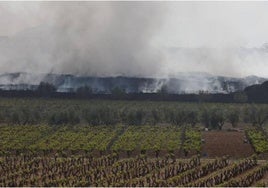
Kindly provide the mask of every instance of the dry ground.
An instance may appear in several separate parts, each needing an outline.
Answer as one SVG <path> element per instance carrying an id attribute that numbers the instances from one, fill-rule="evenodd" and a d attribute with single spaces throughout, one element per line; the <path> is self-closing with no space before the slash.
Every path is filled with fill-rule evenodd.
<path id="1" fill-rule="evenodd" d="M 221 130 L 223 131 L 206 131 L 202 132 L 202 137 L 205 141 L 206 142 L 202 144 L 202 148 L 201 153 L 202 157 L 207 157 L 211 158 L 218 157 L 226 155 L 228 155 L 234 158 L 238 158 L 250 156 L 250 155 L 254 154 L 254 151 L 250 143 L 244 143 L 245 135 L 244 131 L 238 132 Z"/>

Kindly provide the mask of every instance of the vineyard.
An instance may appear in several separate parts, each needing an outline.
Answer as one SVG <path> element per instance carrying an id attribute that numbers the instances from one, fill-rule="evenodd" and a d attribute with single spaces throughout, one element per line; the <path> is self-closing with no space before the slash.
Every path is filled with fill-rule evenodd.
<path id="1" fill-rule="evenodd" d="M 181 139 L 181 129 L 177 127 L 173 126 L 132 126 L 127 128 L 125 132 L 115 143 L 112 148 L 114 150 L 136 150 L 134 149 L 143 150 L 177 150 L 180 148 L 181 142 L 180 137 Z"/>
<path id="2" fill-rule="evenodd" d="M 100 153 L 117 151 L 115 152 L 127 152 L 129 154 L 134 151 L 141 153 L 146 153 L 146 151 L 153 151 L 157 156 L 159 152 L 164 150 L 171 153 L 177 152 L 178 153 L 181 148 L 194 151 L 194 153 L 199 153 L 201 146 L 201 133 L 197 129 L 185 129 L 186 136 L 184 144 L 182 144 L 182 128 L 175 126 L 119 126 L 61 126 L 56 128 L 50 126 L 32 125 L 16 126 L 2 125 L 0 128 L 1 133 L 0 140 L 0 148 L 2 152 L 21 151 L 29 151 L 33 152 L 48 151 L 63 152 L 68 150 L 74 153 L 89 153 L 97 150 Z"/>
<path id="3" fill-rule="evenodd" d="M 142 187 L 147 186 L 162 187 L 173 186 L 191 186 L 199 187 L 222 186 L 244 186 L 259 185 L 262 178 L 267 174 L 268 168 L 268 163 L 255 160 L 257 156 L 253 156 L 233 162 L 226 157 L 208 160 L 200 159 L 199 156 L 194 156 L 188 159 L 177 159 L 170 155 L 163 158 L 149 158 L 143 155 L 140 155 L 134 158 L 120 159 L 118 155 L 116 153 L 96 158 L 91 156 L 61 157 L 57 157 L 41 156 L 37 157 L 30 155 L 10 156 L 2 157 L 0 161 L 0 187 L 27 186 L 94 186 L 98 187 L 117 186 L 131 187 L 136 186 Z"/>
<path id="4" fill-rule="evenodd" d="M 267 131 L 268 105 L 262 104 L 209 104 L 139 101 L 57 100 L 52 99 L 0 99 L 0 187 L 13 186 L 118 186 L 139 186 L 143 187 L 150 186 L 158 187 L 177 186 L 187 187 L 236 186 L 251 186 L 268 185 L 268 166 L 267 162 L 268 146 Z"/>
<path id="5" fill-rule="evenodd" d="M 266 152 L 268 151 L 268 142 L 267 138 L 264 133 L 264 132 L 259 130 L 253 129 L 249 130 L 246 131 L 247 135 L 251 142 L 254 147 L 254 148 L 257 153 L 261 153 Z"/>

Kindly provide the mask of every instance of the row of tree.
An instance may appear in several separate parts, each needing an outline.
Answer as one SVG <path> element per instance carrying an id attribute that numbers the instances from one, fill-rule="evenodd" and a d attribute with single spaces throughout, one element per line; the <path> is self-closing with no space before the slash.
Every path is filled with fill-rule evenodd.
<path id="1" fill-rule="evenodd" d="M 193 126 L 200 122 L 207 127 L 214 129 L 222 129 L 225 122 L 230 122 L 234 128 L 239 122 L 251 123 L 254 126 L 263 126 L 268 120 L 268 107 L 266 106 L 253 105 L 245 107 L 241 109 L 232 107 L 227 108 L 219 106 L 204 106 L 198 109 L 194 109 L 190 107 L 181 107 L 173 108 L 163 107 L 155 109 L 137 108 L 121 108 L 110 106 L 109 107 L 103 106 L 92 106 L 81 109 L 70 108 L 62 109 L 44 109 L 41 107 L 36 107 L 4 108 L 0 109 L 0 122 L 2 123 L 23 125 L 28 124 L 32 124 L 47 123 L 51 125 L 73 125 L 81 123 L 86 123 L 92 125 L 113 125 L 118 124 L 133 125 L 154 124 L 152 125 L 161 124 L 170 124 L 180 126 L 187 124 Z"/>

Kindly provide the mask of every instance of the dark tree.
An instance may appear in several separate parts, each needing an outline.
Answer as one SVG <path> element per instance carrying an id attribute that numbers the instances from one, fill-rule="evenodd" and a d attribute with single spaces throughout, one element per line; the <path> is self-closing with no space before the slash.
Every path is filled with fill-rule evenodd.
<path id="1" fill-rule="evenodd" d="M 234 92 L 233 98 L 234 102 L 243 103 L 247 102 L 248 101 L 248 97 L 246 93 L 244 92 L 236 92 L 235 94 Z"/>
<path id="2" fill-rule="evenodd" d="M 38 94 L 40 94 L 42 96 L 49 96 L 54 92 L 56 91 L 56 87 L 52 84 L 44 82 L 41 82 L 38 87 L 37 90 Z"/>
<path id="3" fill-rule="evenodd" d="M 76 91 L 76 95 L 79 97 L 87 97 L 93 93 L 92 88 L 88 86 L 81 86 L 83 87 L 79 87 Z"/>
<path id="4" fill-rule="evenodd" d="M 126 92 L 124 88 L 116 87 L 112 89 L 111 90 L 111 94 L 117 96 L 121 96 L 126 94 Z"/>

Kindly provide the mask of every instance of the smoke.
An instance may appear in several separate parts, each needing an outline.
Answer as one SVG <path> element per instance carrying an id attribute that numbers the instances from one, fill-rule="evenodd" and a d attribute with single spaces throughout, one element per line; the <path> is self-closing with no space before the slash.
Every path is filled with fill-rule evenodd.
<path id="1" fill-rule="evenodd" d="M 267 34 L 268 30 L 268 25 L 266 21 L 268 17 L 267 9 L 268 7 L 268 2 L 213 2 L 174 2 L 170 3 L 170 10 L 160 36 L 158 38 L 158 44 L 165 44 L 164 51 L 166 51 L 167 64 L 164 68 L 166 73 L 170 75 L 177 75 L 181 72 L 207 72 L 211 74 L 238 77 L 242 77 L 250 75 L 255 75 L 268 77 L 268 70 L 267 66 L 268 58 L 268 50 L 264 47 L 268 40 Z"/>
<path id="2" fill-rule="evenodd" d="M 59 73 L 96 76 L 115 76 L 119 75 L 134 76 L 156 76 L 161 66 L 163 60 L 163 56 L 159 50 L 151 44 L 152 37 L 160 30 L 164 16 L 165 5 L 155 2 L 148 3 L 146 2 L 73 2 L 43 2 L 38 4 L 38 12 L 33 13 L 32 16 L 37 16 L 40 24 L 33 27 L 28 27 L 8 38 L 0 41 L 0 66 L 1 71 L 6 72 L 22 71 L 29 72 L 42 72 Z M 19 5 L 15 2 L 10 5 L 11 10 L 24 7 L 23 12 L 36 3 L 24 3 Z M 6 4 L 2 2 L 2 6 Z"/>
<path id="3" fill-rule="evenodd" d="M 238 77 L 253 75 L 268 77 L 268 50 L 267 45 L 262 45 L 268 41 L 267 2 L 0 2 L 0 36 L 0 65 L 1 72 L 57 73 L 70 74 L 81 76 L 113 76 L 152 77 L 161 78 L 151 85 L 140 89 L 146 92 L 158 91 L 166 84 L 173 91 L 181 90 L 190 92 L 201 90 L 222 90 L 222 86 L 217 82 L 212 83 L 209 77 L 203 74 L 198 76 L 198 72 L 204 72 L 215 75 Z M 175 84 L 174 77 L 182 80 L 181 85 Z M 180 78 L 183 72 L 190 72 L 186 78 Z"/>

